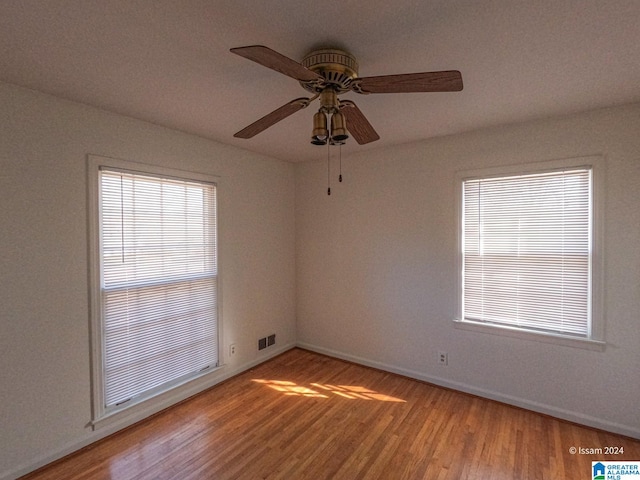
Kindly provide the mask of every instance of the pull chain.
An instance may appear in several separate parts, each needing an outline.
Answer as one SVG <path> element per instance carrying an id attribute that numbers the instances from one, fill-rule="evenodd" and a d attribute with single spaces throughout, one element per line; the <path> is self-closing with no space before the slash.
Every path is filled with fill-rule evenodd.
<path id="1" fill-rule="evenodd" d="M 339 144 L 339 182 L 342 182 L 343 178 L 342 177 L 342 158 L 341 156 L 342 144 Z"/>
<path id="2" fill-rule="evenodd" d="M 327 195 L 331 195 L 331 178 L 330 157 L 330 145 L 328 141 L 327 143 L 327 160 L 328 180 L 328 184 Z"/>

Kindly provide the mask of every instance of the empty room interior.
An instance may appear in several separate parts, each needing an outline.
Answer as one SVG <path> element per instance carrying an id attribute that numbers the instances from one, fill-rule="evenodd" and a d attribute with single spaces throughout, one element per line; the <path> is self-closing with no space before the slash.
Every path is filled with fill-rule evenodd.
<path id="1" fill-rule="evenodd" d="M 640 4 L 635 0 L 514 2 L 509 0 L 292 1 L 239 1 L 2 0 L 0 8 L 0 480 L 31 478 L 322 479 L 597 478 L 599 465 L 640 464 Z"/>

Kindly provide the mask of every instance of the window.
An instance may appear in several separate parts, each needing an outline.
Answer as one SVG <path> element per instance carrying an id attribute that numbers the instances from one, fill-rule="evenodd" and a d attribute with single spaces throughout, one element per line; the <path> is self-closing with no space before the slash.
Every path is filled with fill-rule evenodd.
<path id="1" fill-rule="evenodd" d="M 94 376 L 98 393 L 95 397 L 97 417 L 105 416 L 201 375 L 218 364 L 216 186 L 212 181 L 181 177 L 183 172 L 156 172 L 152 169 L 120 164 L 116 166 L 97 158 L 91 175 L 96 175 L 97 246 L 94 250 L 98 288 L 95 294 L 94 342 L 95 354 Z"/>
<path id="2" fill-rule="evenodd" d="M 579 165 L 574 161 L 560 168 L 536 168 L 525 173 L 497 172 L 480 172 L 462 178 L 461 239 L 461 309 L 460 322 L 542 334 L 592 340 L 599 338 L 600 329 L 594 327 L 594 258 L 594 170 L 592 165 Z"/>

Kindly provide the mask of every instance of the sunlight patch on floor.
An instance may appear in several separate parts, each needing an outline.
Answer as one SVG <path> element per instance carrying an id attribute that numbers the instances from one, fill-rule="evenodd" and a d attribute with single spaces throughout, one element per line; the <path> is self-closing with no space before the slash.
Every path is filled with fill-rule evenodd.
<path id="1" fill-rule="evenodd" d="M 293 382 L 287 381 L 275 380 L 253 379 L 254 382 L 263 384 L 277 391 L 279 391 L 286 395 L 323 398 L 328 398 L 328 396 L 306 387 L 298 385 Z"/>
<path id="2" fill-rule="evenodd" d="M 253 379 L 253 381 L 267 386 L 286 395 L 321 398 L 329 398 L 333 395 L 353 400 L 357 399 L 370 401 L 374 400 L 388 402 L 405 402 L 405 400 L 377 392 L 363 386 L 311 383 L 310 387 L 302 386 L 290 381 L 259 379 Z"/>

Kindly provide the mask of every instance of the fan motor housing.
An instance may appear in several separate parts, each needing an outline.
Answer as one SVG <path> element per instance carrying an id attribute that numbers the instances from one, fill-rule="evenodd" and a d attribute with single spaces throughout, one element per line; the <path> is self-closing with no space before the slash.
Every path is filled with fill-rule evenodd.
<path id="1" fill-rule="evenodd" d="M 325 79 L 325 84 L 320 86 L 316 84 L 300 82 L 303 87 L 310 92 L 317 93 L 321 92 L 327 85 L 331 85 L 339 94 L 348 91 L 352 82 L 358 75 L 358 65 L 355 57 L 349 53 L 338 49 L 319 49 L 311 52 L 304 57 L 301 64 L 310 70 L 321 75 Z"/>

